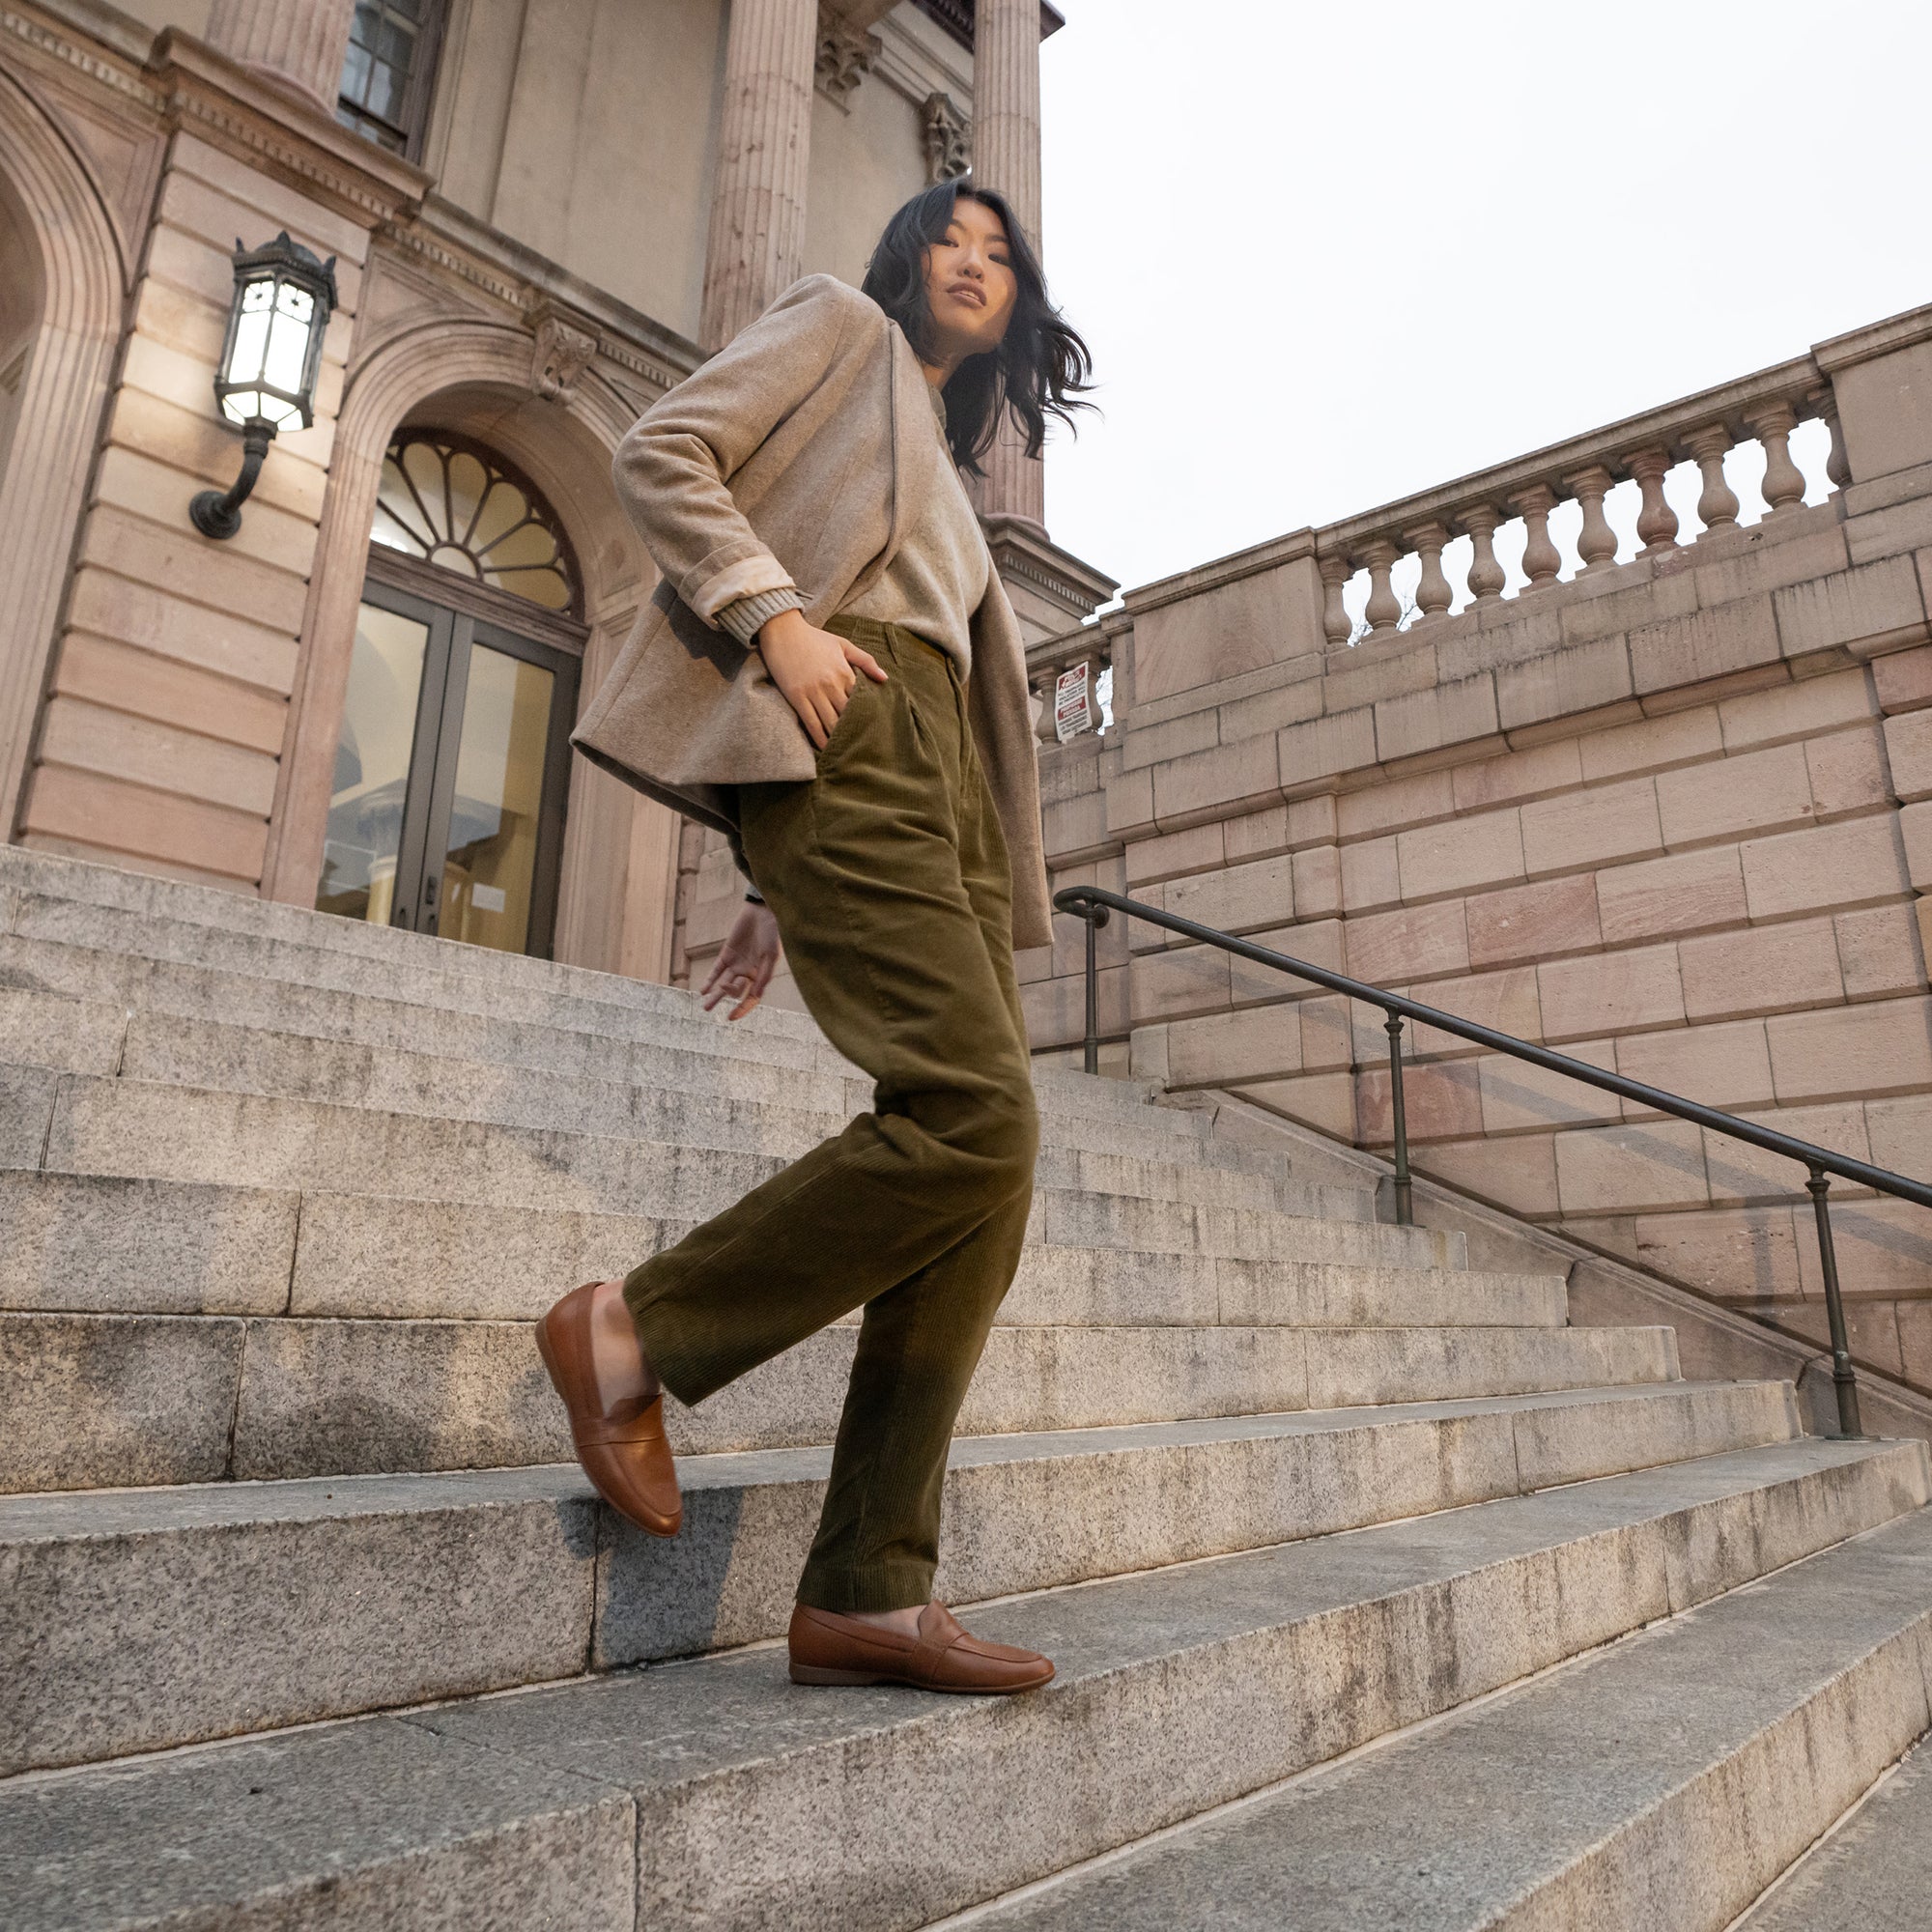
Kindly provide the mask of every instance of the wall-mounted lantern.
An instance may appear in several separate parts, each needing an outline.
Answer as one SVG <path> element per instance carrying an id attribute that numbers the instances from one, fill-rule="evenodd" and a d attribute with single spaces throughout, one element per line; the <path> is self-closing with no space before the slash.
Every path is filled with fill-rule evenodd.
<path id="1" fill-rule="evenodd" d="M 234 257 L 235 293 L 214 389 L 224 417 L 242 429 L 244 460 L 237 484 L 225 495 L 210 489 L 197 495 L 190 504 L 190 519 L 204 535 L 221 540 L 233 536 L 241 526 L 240 507 L 253 490 L 270 442 L 281 429 L 310 427 L 324 338 L 337 298 L 333 256 L 326 263 L 283 232 L 269 243 L 250 251 L 238 242 Z"/>

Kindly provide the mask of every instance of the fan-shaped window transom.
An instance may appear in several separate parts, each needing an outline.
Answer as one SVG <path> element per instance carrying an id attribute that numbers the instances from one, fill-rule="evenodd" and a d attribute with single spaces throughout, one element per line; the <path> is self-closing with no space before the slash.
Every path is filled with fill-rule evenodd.
<path id="1" fill-rule="evenodd" d="M 573 616 L 581 613 L 580 576 L 567 539 L 555 516 L 531 484 L 495 453 L 455 434 L 440 431 L 408 430 L 398 435 L 385 455 L 371 539 L 376 543 Z"/>

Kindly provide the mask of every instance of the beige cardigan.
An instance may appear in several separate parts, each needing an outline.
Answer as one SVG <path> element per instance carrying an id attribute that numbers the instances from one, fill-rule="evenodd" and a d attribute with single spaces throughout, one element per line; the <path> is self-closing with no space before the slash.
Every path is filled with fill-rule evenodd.
<path id="1" fill-rule="evenodd" d="M 618 491 L 664 579 L 572 735 L 582 753 L 640 790 L 704 822 L 734 832 L 737 783 L 810 780 L 816 772 L 812 744 L 760 660 L 717 627 L 718 612 L 740 598 L 796 583 L 809 621 L 822 625 L 876 582 L 903 537 L 907 505 L 924 479 L 915 467 L 949 460 L 934 434 L 924 375 L 902 333 L 869 298 L 829 275 L 797 282 L 761 318 L 641 417 L 621 442 L 612 468 Z M 1049 944 L 1051 928 L 1023 639 L 996 571 L 988 569 L 986 594 L 971 617 L 973 671 L 966 688 L 976 746 L 1008 842 L 1013 880 L 1013 945 L 1022 948 Z"/>

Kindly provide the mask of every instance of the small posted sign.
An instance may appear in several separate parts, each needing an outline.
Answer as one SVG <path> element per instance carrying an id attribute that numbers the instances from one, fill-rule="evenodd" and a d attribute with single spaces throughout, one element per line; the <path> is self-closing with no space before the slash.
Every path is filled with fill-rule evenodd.
<path id="1" fill-rule="evenodd" d="M 1090 664 L 1084 661 L 1060 673 L 1055 682 L 1055 728 L 1058 741 L 1063 743 L 1095 727 Z"/>

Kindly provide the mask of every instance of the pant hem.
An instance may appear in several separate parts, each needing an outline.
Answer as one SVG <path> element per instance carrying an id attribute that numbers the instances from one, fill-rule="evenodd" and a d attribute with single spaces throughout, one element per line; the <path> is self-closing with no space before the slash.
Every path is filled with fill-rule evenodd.
<path id="1" fill-rule="evenodd" d="M 932 1601 L 933 1566 L 897 1564 L 880 1566 L 852 1574 L 816 1576 L 809 1572 L 801 1578 L 796 1601 L 803 1606 L 840 1614 L 874 1613 L 923 1606 Z"/>

